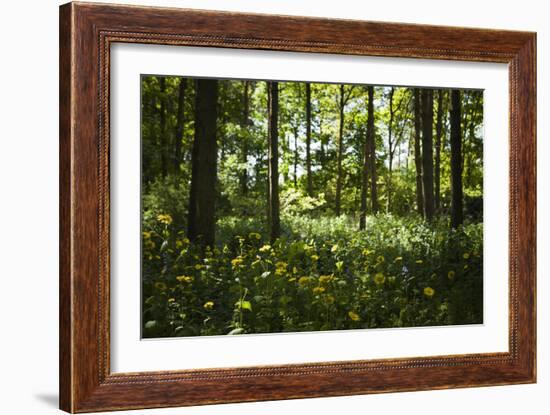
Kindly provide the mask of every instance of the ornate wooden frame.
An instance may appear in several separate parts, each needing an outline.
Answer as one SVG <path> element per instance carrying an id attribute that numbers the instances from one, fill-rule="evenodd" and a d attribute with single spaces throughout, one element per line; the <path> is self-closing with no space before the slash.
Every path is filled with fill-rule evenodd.
<path id="1" fill-rule="evenodd" d="M 536 33 L 343 20 L 80 3 L 70 3 L 60 7 L 60 408 L 69 412 L 79 412 L 342 395 L 536 382 L 536 319 L 535 315 L 536 227 Z M 276 366 L 135 373 L 110 373 L 109 341 L 109 67 L 110 45 L 114 42 L 183 45 L 361 55 L 508 63 L 509 67 L 510 103 L 510 185 L 509 252 L 510 258 L 509 329 L 509 352 L 398 359 L 311 363 Z"/>

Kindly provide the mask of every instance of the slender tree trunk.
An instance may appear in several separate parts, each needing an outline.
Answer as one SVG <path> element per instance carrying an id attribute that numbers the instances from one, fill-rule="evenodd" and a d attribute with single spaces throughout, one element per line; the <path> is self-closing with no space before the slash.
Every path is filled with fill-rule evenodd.
<path id="1" fill-rule="evenodd" d="M 360 216 L 359 229 L 363 231 L 366 227 L 367 205 L 368 182 L 369 170 L 369 149 L 368 132 L 366 128 L 364 137 L 363 148 L 363 153 L 362 155 L 363 161 L 361 179 L 361 188 L 360 211 Z"/>
<path id="2" fill-rule="evenodd" d="M 336 184 L 335 207 L 335 212 L 336 216 L 340 216 L 341 210 L 342 177 L 343 173 L 342 165 L 343 159 L 343 146 L 344 116 L 344 107 L 345 103 L 344 92 L 344 85 L 342 84 L 340 85 L 339 108 L 339 128 L 337 146 L 337 180 Z"/>
<path id="3" fill-rule="evenodd" d="M 422 156 L 424 207 L 425 218 L 430 222 L 434 216 L 434 200 L 433 177 L 433 91 L 428 89 L 422 89 Z"/>
<path id="4" fill-rule="evenodd" d="M 167 148 L 168 144 L 166 126 L 166 81 L 165 77 L 159 77 L 160 99 L 159 118 L 160 116 L 160 143 L 161 149 L 160 153 L 161 161 L 161 168 L 162 176 L 165 177 L 168 172 L 168 165 Z"/>
<path id="5" fill-rule="evenodd" d="M 269 188 L 268 195 L 269 200 L 268 207 L 269 214 L 268 220 L 270 231 L 270 237 L 272 243 L 280 236 L 280 222 L 279 199 L 279 186 L 278 157 L 278 115 L 279 105 L 278 101 L 279 95 L 278 86 L 278 82 L 273 81 L 267 82 L 268 94 L 268 184 Z"/>
<path id="6" fill-rule="evenodd" d="M 451 95 L 450 128 L 451 127 L 450 137 L 451 151 L 451 228 L 458 228 L 463 222 L 463 200 L 462 177 L 462 147 L 461 116 L 461 95 L 459 90 L 452 90 Z"/>
<path id="7" fill-rule="evenodd" d="M 178 103 L 176 123 L 174 142 L 174 151 L 173 168 L 175 175 L 179 174 L 180 170 L 180 164 L 182 160 L 182 141 L 184 128 L 185 116 L 185 111 L 184 107 L 185 101 L 185 95 L 187 82 L 187 78 L 180 78 L 178 96 Z"/>
<path id="8" fill-rule="evenodd" d="M 240 178 L 239 177 L 241 192 L 244 195 L 246 195 L 248 191 L 248 175 L 247 171 L 248 153 L 248 138 L 249 116 L 249 87 L 250 81 L 243 81 L 243 112 L 242 117 L 241 128 L 243 133 L 241 136 L 241 165 L 242 163 Z"/>
<path id="9" fill-rule="evenodd" d="M 434 173 L 435 175 L 434 179 L 435 189 L 435 207 L 436 211 L 439 211 L 441 206 L 440 183 L 441 148 L 442 133 L 443 119 L 443 90 L 439 88 L 438 93 L 438 106 L 436 126 L 436 132 L 435 155 L 435 169 Z"/>
<path id="10" fill-rule="evenodd" d="M 307 185 L 307 192 L 310 197 L 314 196 L 313 195 L 312 172 L 311 171 L 311 123 L 311 87 L 310 83 L 306 83 L 305 87 L 306 89 L 306 163 Z"/>
<path id="11" fill-rule="evenodd" d="M 294 158 L 293 173 L 293 177 L 294 187 L 297 188 L 297 178 L 298 180 L 297 172 L 299 160 L 298 143 L 298 129 L 296 126 L 294 129 Z"/>
<path id="12" fill-rule="evenodd" d="M 196 83 L 195 116 L 195 133 L 192 154 L 192 172 L 189 202 L 188 237 L 193 242 L 205 246 L 214 244 L 215 238 L 215 210 L 217 167 L 217 149 L 216 134 L 218 87 L 218 81 L 207 79 L 198 79 Z"/>
<path id="13" fill-rule="evenodd" d="M 394 113 L 393 106 L 394 88 L 392 87 L 390 91 L 389 101 L 389 105 L 390 117 L 388 127 L 388 163 L 387 188 L 387 197 L 386 212 L 389 213 L 391 206 L 392 177 L 393 151 L 392 147 L 393 147 L 392 137 L 393 129 L 393 123 Z"/>
<path id="14" fill-rule="evenodd" d="M 378 202 L 377 182 L 376 159 L 376 142 L 375 133 L 374 110 L 374 89 L 373 85 L 368 87 L 367 128 L 367 139 L 369 150 L 368 158 L 370 178 L 371 196 L 371 207 L 373 214 L 377 214 L 379 209 Z"/>
<path id="15" fill-rule="evenodd" d="M 421 134 L 421 112 L 420 93 L 419 89 L 414 89 L 414 128 L 415 132 L 414 141 L 414 154 L 416 174 L 416 195 L 417 209 L 420 215 L 424 216 L 424 208 L 423 183 L 421 144 L 422 139 Z"/>

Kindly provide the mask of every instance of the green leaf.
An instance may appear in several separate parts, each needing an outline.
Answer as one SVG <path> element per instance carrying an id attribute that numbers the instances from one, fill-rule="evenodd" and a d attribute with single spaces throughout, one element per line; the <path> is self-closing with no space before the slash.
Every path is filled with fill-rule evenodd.
<path id="1" fill-rule="evenodd" d="M 240 309 L 246 309 L 250 311 L 252 311 L 252 306 L 250 302 L 249 301 L 241 300 L 240 300 L 235 303 L 235 305 Z"/>
<path id="2" fill-rule="evenodd" d="M 157 326 L 157 321 L 155 320 L 150 320 L 152 321 L 147 321 L 145 324 L 145 329 L 152 329 Z"/>

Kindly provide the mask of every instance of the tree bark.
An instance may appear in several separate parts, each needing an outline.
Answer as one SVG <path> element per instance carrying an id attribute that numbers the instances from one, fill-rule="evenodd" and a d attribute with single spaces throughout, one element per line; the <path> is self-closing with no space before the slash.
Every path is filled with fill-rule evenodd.
<path id="1" fill-rule="evenodd" d="M 365 130 L 363 146 L 362 163 L 361 185 L 360 208 L 360 213 L 359 230 L 366 230 L 367 203 L 368 186 L 369 170 L 369 152 L 368 127 Z"/>
<path id="2" fill-rule="evenodd" d="M 379 209 L 378 202 L 377 183 L 376 160 L 376 142 L 375 133 L 374 110 L 374 87 L 369 85 L 368 89 L 367 128 L 367 139 L 369 151 L 368 160 L 370 173 L 371 207 L 373 214 L 377 214 Z"/>
<path id="3" fill-rule="evenodd" d="M 165 77 L 159 77 L 160 101 L 159 113 L 160 121 L 160 157 L 162 177 L 166 177 L 168 170 L 168 163 L 167 148 L 168 144 L 166 126 L 166 81 Z"/>
<path id="4" fill-rule="evenodd" d="M 340 216 L 341 210 L 341 202 L 342 180 L 343 171 L 342 167 L 343 155 L 343 146 L 344 116 L 344 107 L 345 103 L 344 92 L 344 85 L 342 84 L 340 85 L 339 108 L 339 128 L 337 144 L 337 180 L 336 184 L 335 207 L 335 212 L 336 216 Z"/>
<path id="5" fill-rule="evenodd" d="M 175 175 L 179 174 L 180 168 L 180 164 L 182 160 L 182 141 L 184 128 L 185 116 L 184 103 L 185 105 L 185 95 L 187 82 L 187 78 L 180 78 L 178 96 L 178 105 L 176 123 L 174 143 L 174 151 L 173 168 Z"/>
<path id="6" fill-rule="evenodd" d="M 212 246 L 215 241 L 215 209 L 217 170 L 217 143 L 216 139 L 217 125 L 217 115 L 218 81 L 209 79 L 198 79 L 196 83 L 195 114 L 195 131 L 192 154 L 192 172 L 189 202 L 188 237 L 193 242 L 205 246 Z"/>
<path id="7" fill-rule="evenodd" d="M 268 188 L 268 197 L 269 201 L 268 206 L 268 220 L 271 242 L 273 243 L 276 239 L 280 237 L 280 222 L 279 199 L 278 144 L 278 114 L 279 110 L 278 106 L 278 82 L 272 81 L 267 82 L 268 96 Z"/>
<path id="8" fill-rule="evenodd" d="M 451 228 L 458 228 L 463 222 L 463 200 L 462 177 L 462 143 L 461 120 L 461 95 L 459 90 L 452 90 L 451 95 L 450 128 L 451 127 L 450 137 L 451 153 Z"/>
<path id="9" fill-rule="evenodd" d="M 414 128 L 415 132 L 414 139 L 414 157 L 416 173 L 416 195 L 417 209 L 420 215 L 424 216 L 424 204 L 422 170 L 421 139 L 422 141 L 421 132 L 421 112 L 420 93 L 419 89 L 414 89 Z"/>
<path id="10" fill-rule="evenodd" d="M 435 207 L 436 211 L 439 211 L 441 206 L 440 185 L 440 176 L 441 154 L 442 126 L 443 128 L 443 90 L 439 88 L 438 93 L 438 105 L 436 127 L 435 159 L 434 174 L 435 175 L 434 179 L 435 191 L 434 195 L 435 199 Z"/>
<path id="11" fill-rule="evenodd" d="M 240 178 L 239 177 L 241 192 L 244 195 L 246 195 L 248 191 L 248 175 L 247 171 L 248 153 L 248 140 L 249 112 L 249 87 L 250 81 L 243 81 L 243 111 L 241 125 L 242 132 L 241 139 L 241 165 L 242 163 Z"/>
<path id="12" fill-rule="evenodd" d="M 305 87 L 306 89 L 306 163 L 307 185 L 307 192 L 310 197 L 314 196 L 313 195 L 313 186 L 312 182 L 311 161 L 311 125 L 312 121 L 311 112 L 311 87 L 310 83 L 306 83 Z"/>
<path id="13" fill-rule="evenodd" d="M 423 180 L 424 208 L 424 213 L 425 217 L 429 222 L 434 218 L 434 200 L 433 177 L 433 91 L 428 89 L 422 89 L 422 158 Z"/>
<path id="14" fill-rule="evenodd" d="M 392 147 L 393 147 L 392 137 L 393 129 L 393 120 L 394 116 L 393 103 L 393 99 L 395 90 L 392 86 L 390 90 L 389 103 L 389 107 L 390 117 L 388 127 L 388 170 L 386 190 L 387 190 L 386 212 L 389 213 L 391 206 L 392 177 L 392 168 L 394 151 Z"/>

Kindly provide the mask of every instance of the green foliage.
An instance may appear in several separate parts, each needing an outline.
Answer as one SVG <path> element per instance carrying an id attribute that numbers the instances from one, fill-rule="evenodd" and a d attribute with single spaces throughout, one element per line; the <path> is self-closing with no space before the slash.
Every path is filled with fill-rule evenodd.
<path id="1" fill-rule="evenodd" d="M 251 230 L 258 223 L 225 220 L 221 227 L 226 242 L 211 249 L 192 246 L 181 232 L 176 232 L 168 215 L 159 215 L 143 235 L 143 317 L 145 337 L 187 336 L 388 327 L 400 327 L 482 323 L 482 224 L 470 224 L 450 233 L 446 222 L 428 224 L 416 217 L 398 217 L 387 215 L 369 217 L 366 230 L 360 232 L 351 227 L 352 219 L 323 217 L 312 219 L 302 216 L 286 215 L 284 220 L 285 236 L 269 245 L 260 232 Z"/>

